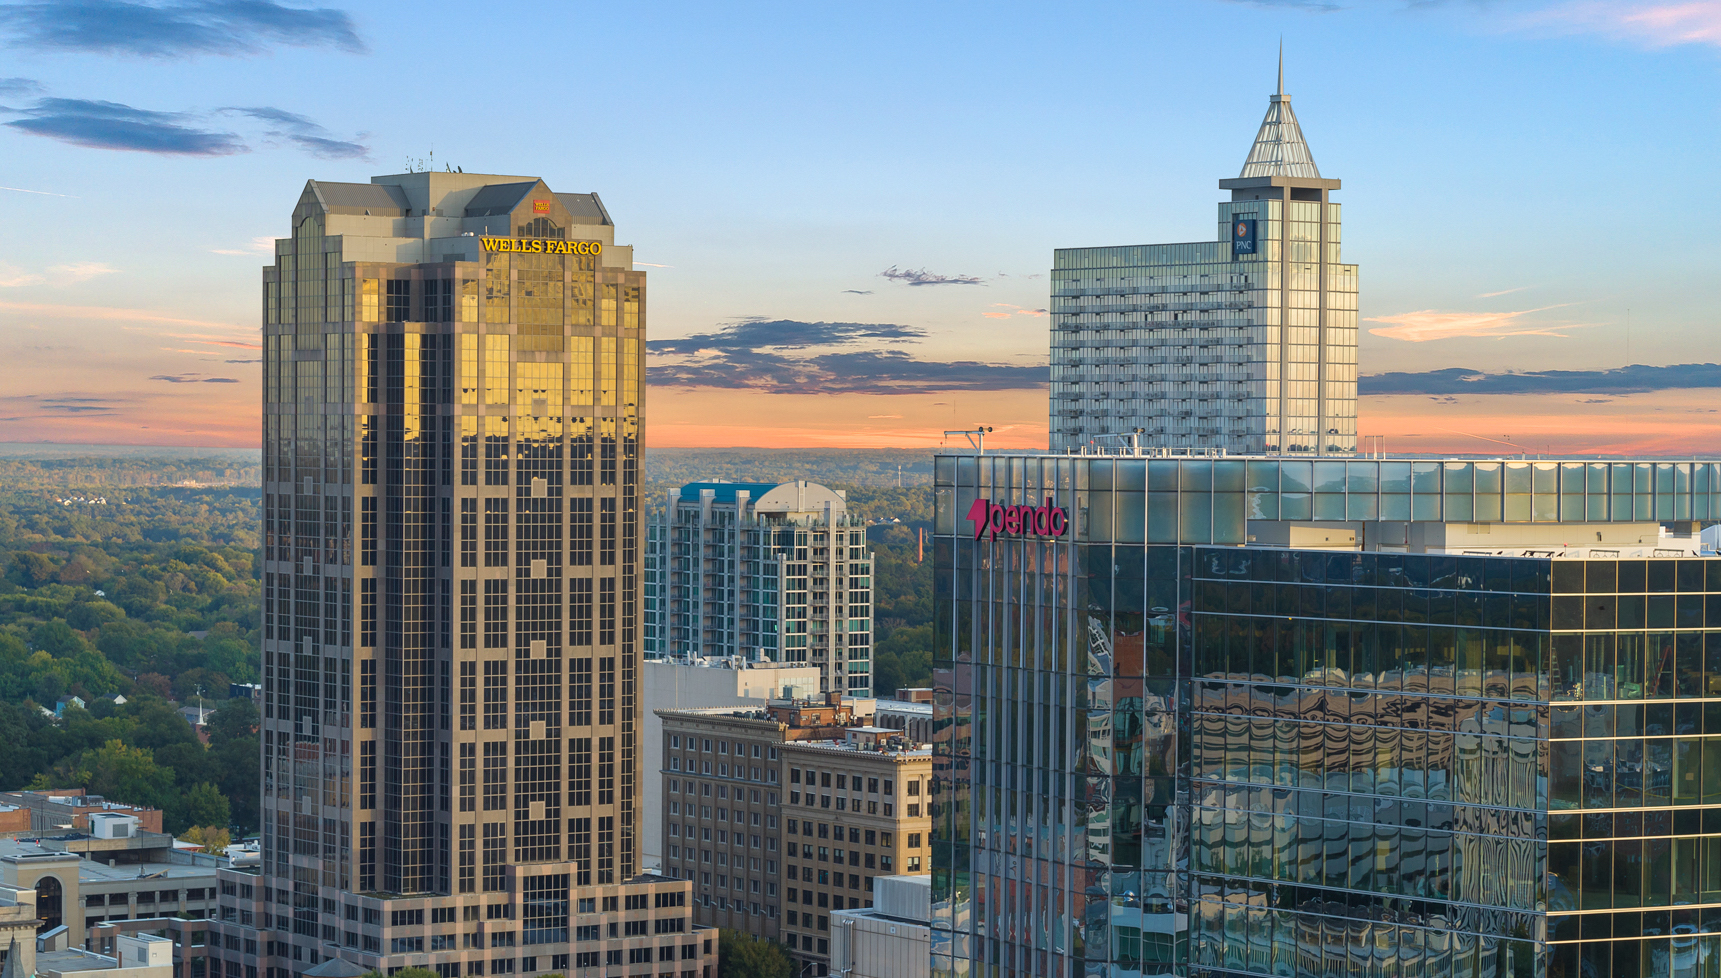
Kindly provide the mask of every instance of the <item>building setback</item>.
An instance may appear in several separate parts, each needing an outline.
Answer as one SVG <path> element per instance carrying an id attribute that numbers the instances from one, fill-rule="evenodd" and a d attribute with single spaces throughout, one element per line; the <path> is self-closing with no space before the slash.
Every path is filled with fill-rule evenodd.
<path id="1" fill-rule="evenodd" d="M 1052 278 L 1050 449 L 1055 452 L 1138 440 L 1165 448 L 1350 455 L 1357 450 L 1357 266 L 1340 263 L 1340 205 L 1329 198 L 1341 181 L 1321 176 L 1302 134 L 1281 81 L 1239 176 L 1218 182 L 1231 196 L 1218 207 L 1218 237 L 1207 242 L 1056 250 Z"/>
<path id="2" fill-rule="evenodd" d="M 799 480 L 785 484 L 695 483 L 671 492 L 664 508 L 652 514 L 647 555 L 646 652 L 672 656 L 735 656 L 788 663 L 811 663 L 821 670 L 821 690 L 863 697 L 871 695 L 871 558 L 863 526 L 850 521 L 842 491 Z"/>
<path id="3" fill-rule="evenodd" d="M 227 968 L 258 966 L 270 978 L 310 971 L 427 966 L 447 975 L 585 973 L 649 960 L 681 978 L 712 978 L 715 950 L 686 921 L 685 884 L 639 874 L 638 702 L 640 529 L 639 468 L 647 285 L 596 194 L 556 193 L 537 177 L 419 172 L 376 177 L 368 185 L 308 181 L 263 279 L 265 519 L 262 723 L 262 844 L 259 870 L 251 906 L 240 898 L 228 951 Z"/>
<path id="4" fill-rule="evenodd" d="M 658 710 L 664 724 L 665 874 L 693 881 L 696 923 L 745 931 L 783 943 L 796 957 L 796 974 L 830 974 L 833 911 L 871 907 L 876 877 L 930 872 L 930 750 L 901 738 L 901 732 L 869 725 L 871 700 L 844 700 L 832 692 L 822 700 L 774 702 L 765 710 Z"/>
<path id="5" fill-rule="evenodd" d="M 933 973 L 1266 975 L 1695 975 L 1721 954 L 1721 726 L 1709 721 L 1721 704 L 1721 558 L 1702 555 L 1695 530 L 1721 516 L 1721 462 L 1636 460 L 1173 458 L 1134 455 L 938 457 L 935 467 L 935 569 L 940 603 L 934 665 Z"/>

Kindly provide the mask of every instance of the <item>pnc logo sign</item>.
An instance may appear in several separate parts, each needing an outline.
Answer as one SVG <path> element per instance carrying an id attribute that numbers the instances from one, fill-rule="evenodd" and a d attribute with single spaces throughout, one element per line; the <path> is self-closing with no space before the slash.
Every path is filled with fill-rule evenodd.
<path id="1" fill-rule="evenodd" d="M 984 498 L 976 500 L 966 517 L 974 526 L 974 537 L 977 541 L 990 530 L 994 540 L 999 534 L 1061 538 L 1067 534 L 1069 526 L 1067 510 L 1053 505 L 1052 497 L 1047 497 L 1042 506 L 996 504 Z"/>

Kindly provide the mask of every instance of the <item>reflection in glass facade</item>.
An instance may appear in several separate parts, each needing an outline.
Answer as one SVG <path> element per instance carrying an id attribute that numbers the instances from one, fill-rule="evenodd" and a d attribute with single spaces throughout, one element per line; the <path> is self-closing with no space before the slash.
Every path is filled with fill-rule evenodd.
<path id="1" fill-rule="evenodd" d="M 469 921 L 483 900 L 496 917 L 527 919 L 526 944 L 562 945 L 526 951 L 520 972 L 566 958 L 569 891 L 624 887 L 638 872 L 635 668 L 639 657 L 639 475 L 645 282 L 595 194 L 556 194 L 535 178 L 411 172 L 356 185 L 309 181 L 264 280 L 264 618 L 262 722 L 262 869 L 269 953 L 265 973 L 296 971 L 339 944 L 368 968 L 384 967 L 382 946 L 422 948 L 423 913 L 390 916 L 403 944 L 367 929 L 359 943 L 356 895 L 429 898 L 433 922 L 452 923 L 462 901 Z M 438 933 L 418 963 L 451 975 L 516 973 L 515 959 Z M 533 912 L 560 905 L 562 922 L 534 928 Z"/>
<path id="2" fill-rule="evenodd" d="M 937 469 L 933 974 L 938 975 L 1077 975 L 1640 976 L 1721 974 L 1721 559 L 1696 557 L 1687 536 L 1653 537 L 1644 546 L 1543 548 L 1513 543 L 1536 522 L 1488 522 L 1491 551 L 1213 546 L 1198 524 L 1184 541 L 1146 539 L 1152 504 L 1120 486 L 1152 483 L 1151 467 L 1189 461 L 1069 457 L 939 457 Z M 1662 470 L 1670 488 L 1709 478 L 1709 463 L 1599 465 L 1552 462 L 1553 488 L 1572 470 L 1573 509 L 1554 492 L 1565 534 L 1605 532 L 1587 514 L 1652 520 Z M 973 500 L 1038 505 L 1048 497 L 1073 512 L 1071 534 L 1057 539 L 966 522 Z M 1215 511 L 1220 493 L 1284 496 L 1284 471 L 1270 490 L 1262 473 L 1292 461 L 1250 459 L 1196 464 L 1239 466 L 1238 479 L 1209 474 L 1208 509 L 1192 503 L 1202 490 L 1179 483 L 1174 513 Z M 1465 501 L 1476 506 L 1481 463 L 1374 461 L 1374 466 L 1434 465 L 1434 499 L 1452 506 L 1450 465 L 1469 465 Z M 1253 502 L 1243 535 L 1268 535 L 1276 524 Z M 1333 487 L 1344 498 L 1381 499 L 1376 485 Z M 1590 472 L 1600 471 L 1600 510 L 1590 509 Z M 1644 471 L 1650 509 L 1638 510 L 1638 471 Z M 1360 542 L 1384 538 L 1367 521 Z"/>
<path id="3" fill-rule="evenodd" d="M 1049 446 L 1055 452 L 1138 433 L 1157 446 L 1352 456 L 1356 451 L 1358 266 L 1341 262 L 1341 206 L 1329 198 L 1341 181 L 1321 178 L 1285 94 L 1275 95 L 1239 177 L 1219 182 L 1232 196 L 1218 207 L 1218 236 L 1210 242 L 1060 249 L 1053 254 Z"/>

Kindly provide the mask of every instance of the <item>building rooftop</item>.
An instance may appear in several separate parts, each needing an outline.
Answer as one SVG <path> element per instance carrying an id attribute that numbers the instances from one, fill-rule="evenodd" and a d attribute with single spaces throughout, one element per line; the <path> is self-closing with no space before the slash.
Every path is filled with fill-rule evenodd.
<path id="1" fill-rule="evenodd" d="M 56 858 L 79 859 L 77 866 L 80 878 L 87 882 L 118 882 L 142 879 L 212 879 L 214 874 L 214 867 L 162 862 L 124 863 L 115 866 L 82 857 L 81 852 L 55 847 L 54 843 L 74 843 L 93 838 L 83 833 L 72 833 L 54 837 L 35 840 L 0 838 L 0 860 L 30 860 Z"/>
<path id="2" fill-rule="evenodd" d="M 1461 546 L 1485 550 L 1531 549 L 1556 551 L 1580 546 L 1647 549 L 1643 556 L 1696 556 L 1698 522 L 1721 519 L 1721 462 L 1706 460 L 1499 457 L 1495 458 L 1230 456 L 1127 449 L 1122 454 L 1046 455 L 939 455 L 935 460 L 935 487 L 955 487 L 936 496 L 935 533 L 980 533 L 978 499 L 994 502 L 993 511 L 1018 503 L 1036 505 L 1050 495 L 1070 529 L 1051 535 L 1086 541 L 1285 546 L 1303 546 L 1263 524 L 1357 524 L 1439 527 L 1510 526 L 1512 539 L 1471 539 Z M 1674 537 L 1662 544 L 1656 524 L 1673 524 Z M 1008 516 L 1001 511 L 988 517 L 1005 533 Z M 1440 548 L 1460 546 L 1448 538 Z"/>
<path id="3" fill-rule="evenodd" d="M 681 501 L 698 501 L 703 490 L 712 490 L 714 494 L 714 501 L 721 504 L 735 504 L 738 491 L 746 491 L 754 501 L 776 487 L 779 483 L 748 483 L 715 481 L 690 483 L 681 487 L 679 491 Z"/>

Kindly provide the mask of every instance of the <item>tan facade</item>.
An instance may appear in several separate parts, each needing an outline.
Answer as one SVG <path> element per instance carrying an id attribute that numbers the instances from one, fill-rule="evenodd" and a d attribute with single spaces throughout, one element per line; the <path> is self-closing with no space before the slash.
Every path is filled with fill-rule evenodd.
<path id="1" fill-rule="evenodd" d="M 900 732 L 868 725 L 844 704 L 776 704 L 764 711 L 657 711 L 664 724 L 663 774 L 665 874 L 691 880 L 697 923 L 739 929 L 792 947 L 800 969 L 817 976 L 829 970 L 831 912 L 872 906 L 872 883 L 876 877 L 930 872 L 928 789 L 931 753 L 900 738 Z"/>

